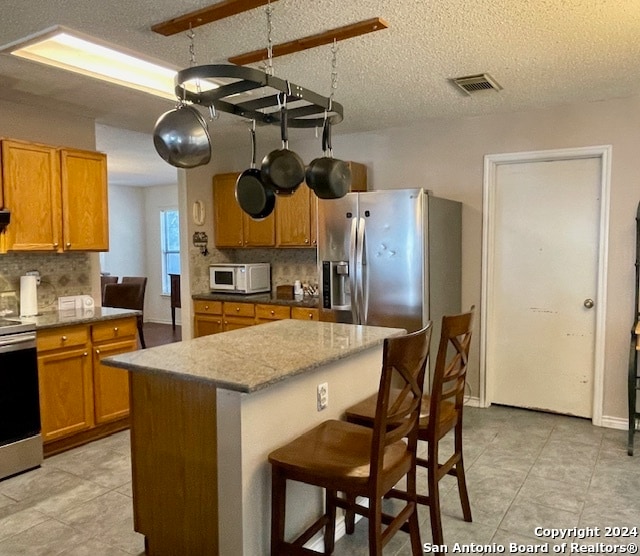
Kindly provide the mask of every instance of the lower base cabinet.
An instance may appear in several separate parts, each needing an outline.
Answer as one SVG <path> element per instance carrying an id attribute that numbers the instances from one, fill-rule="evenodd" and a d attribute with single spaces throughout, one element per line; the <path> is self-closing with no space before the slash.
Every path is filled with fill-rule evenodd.
<path id="1" fill-rule="evenodd" d="M 42 438 L 45 443 L 72 435 L 90 428 L 93 424 L 92 379 L 91 359 L 89 355 L 88 334 L 84 327 L 76 329 L 66 328 L 54 333 L 38 334 L 38 366 Z M 44 343 L 53 343 L 54 337 L 58 339 L 60 344 L 72 344 L 58 349 L 43 351 L 40 346 Z M 84 335 L 85 341 L 80 340 Z"/>
<path id="2" fill-rule="evenodd" d="M 292 318 L 302 320 L 321 320 L 321 314 L 319 309 L 275 304 L 258 304 L 242 302 L 229 302 L 194 300 L 194 337 L 198 337 L 269 322 L 276 320 Z"/>
<path id="3" fill-rule="evenodd" d="M 39 386 L 42 435 L 47 455 L 74 446 L 127 427 L 129 410 L 128 372 L 104 366 L 101 361 L 104 357 L 135 350 L 138 346 L 136 321 L 135 317 L 100 322 L 92 325 L 79 325 L 60 327 L 38 331 L 37 336 Z"/>
<path id="4" fill-rule="evenodd" d="M 93 358 L 94 413 L 96 425 L 125 418 L 129 415 L 129 380 L 127 371 L 102 365 L 102 359 L 119 354 L 137 350 L 137 325 L 135 319 L 126 320 L 106 321 L 92 326 Z"/>

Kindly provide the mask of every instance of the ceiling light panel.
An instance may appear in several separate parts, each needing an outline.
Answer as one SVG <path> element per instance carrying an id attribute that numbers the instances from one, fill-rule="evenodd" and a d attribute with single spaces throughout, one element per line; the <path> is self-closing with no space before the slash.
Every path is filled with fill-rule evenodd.
<path id="1" fill-rule="evenodd" d="M 169 99 L 175 100 L 175 82 L 176 70 L 153 63 L 77 35 L 70 31 L 59 27 L 3 47 L 1 51 L 26 59 L 74 72 Z M 219 86 L 209 81 L 202 81 L 191 86 L 195 89 L 208 90 Z"/>

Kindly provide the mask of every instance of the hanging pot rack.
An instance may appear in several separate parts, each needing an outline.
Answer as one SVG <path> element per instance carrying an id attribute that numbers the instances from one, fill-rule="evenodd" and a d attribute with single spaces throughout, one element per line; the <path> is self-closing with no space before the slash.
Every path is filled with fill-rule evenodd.
<path id="1" fill-rule="evenodd" d="M 175 90 L 177 98 L 181 101 L 208 107 L 210 111 L 225 112 L 264 124 L 279 125 L 282 102 L 288 105 L 288 126 L 296 128 L 307 128 L 322 127 L 327 119 L 333 126 L 343 121 L 343 107 L 331 97 L 325 97 L 303 87 L 276 77 L 268 68 L 264 71 L 244 66 L 249 63 L 265 59 L 265 52 L 270 57 L 288 54 L 387 28 L 388 24 L 381 17 L 367 20 L 274 46 L 268 49 L 245 53 L 229 59 L 230 64 L 194 65 L 177 73 Z M 223 0 L 215 4 L 151 26 L 154 32 L 169 36 L 188 29 L 192 34 L 192 28 L 244 12 L 277 0 Z M 218 86 L 214 89 L 186 86 L 190 82 L 200 83 L 212 79 Z M 251 94 L 260 89 L 260 95 Z"/>
<path id="2" fill-rule="evenodd" d="M 288 105 L 288 127 L 307 128 L 322 127 L 326 117 L 333 126 L 343 120 L 343 108 L 341 104 L 303 87 L 253 68 L 226 64 L 215 64 L 189 67 L 177 73 L 175 90 L 177 98 L 196 104 L 265 124 L 280 125 L 280 107 L 283 102 Z M 214 89 L 192 90 L 185 83 L 210 79 L 217 80 L 233 80 Z M 259 89 L 264 93 L 260 96 L 247 94 Z"/>

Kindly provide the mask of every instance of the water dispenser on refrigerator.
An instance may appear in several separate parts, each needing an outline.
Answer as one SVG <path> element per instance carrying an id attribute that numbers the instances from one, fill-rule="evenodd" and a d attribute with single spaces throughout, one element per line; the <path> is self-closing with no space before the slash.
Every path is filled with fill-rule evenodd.
<path id="1" fill-rule="evenodd" d="M 348 310 L 351 308 L 351 294 L 349 280 L 349 266 L 347 261 L 323 261 L 322 265 L 323 273 L 322 277 L 323 285 L 323 309 Z"/>

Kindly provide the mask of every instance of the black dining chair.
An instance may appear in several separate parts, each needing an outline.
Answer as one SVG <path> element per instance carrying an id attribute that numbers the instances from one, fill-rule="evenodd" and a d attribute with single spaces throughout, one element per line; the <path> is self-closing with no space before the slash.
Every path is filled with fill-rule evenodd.
<path id="1" fill-rule="evenodd" d="M 110 307 L 137 310 L 141 312 L 137 317 L 137 325 L 140 341 L 142 348 L 146 348 L 143 331 L 143 321 L 144 299 L 147 278 L 145 277 L 138 280 L 131 280 L 125 281 L 124 277 L 123 282 L 118 284 L 106 284 L 104 288 L 103 303 L 103 307 Z"/>

